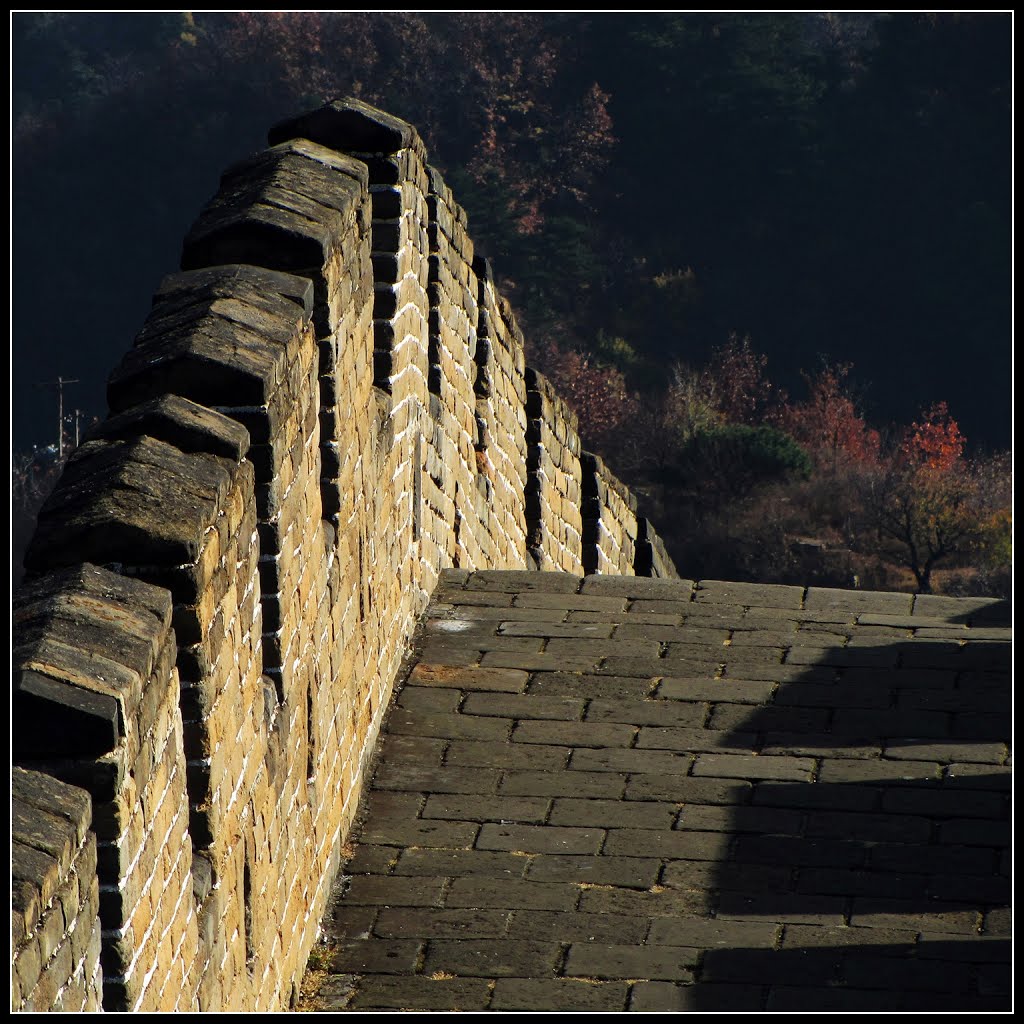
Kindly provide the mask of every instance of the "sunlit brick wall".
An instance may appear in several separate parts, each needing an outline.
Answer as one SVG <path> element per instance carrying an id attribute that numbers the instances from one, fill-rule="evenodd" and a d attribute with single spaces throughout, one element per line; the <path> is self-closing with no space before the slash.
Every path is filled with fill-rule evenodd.
<path id="1" fill-rule="evenodd" d="M 181 271 L 164 280 L 141 332 L 109 381 L 110 416 L 74 454 L 42 513 L 15 608 L 14 701 L 15 763 L 79 795 L 58 856 L 32 834 L 32 816 L 51 821 L 47 805 L 25 801 L 15 888 L 15 1009 L 95 1009 L 132 1011 L 276 1011 L 293 1004 L 359 798 L 377 733 L 417 620 L 444 568 L 634 572 L 639 527 L 629 492 L 580 450 L 574 417 L 542 378 L 526 369 L 522 337 L 485 261 L 475 256 L 465 217 L 411 126 L 356 101 L 332 104 L 273 129 L 269 149 L 230 168 L 185 240 Z M 671 566 L 644 533 L 647 572 Z"/>

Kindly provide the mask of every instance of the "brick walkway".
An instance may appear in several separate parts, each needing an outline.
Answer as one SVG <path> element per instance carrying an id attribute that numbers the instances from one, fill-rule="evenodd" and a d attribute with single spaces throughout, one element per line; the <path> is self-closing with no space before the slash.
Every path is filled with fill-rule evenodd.
<path id="1" fill-rule="evenodd" d="M 996 1010 L 1009 1008 L 1009 613 L 1006 603 L 778 586 L 528 573 L 466 573 L 448 572 L 427 615 L 422 652 L 391 713 L 361 833 L 326 923 L 328 969 L 307 978 L 307 1005 L 330 1009 L 539 1010 Z"/>

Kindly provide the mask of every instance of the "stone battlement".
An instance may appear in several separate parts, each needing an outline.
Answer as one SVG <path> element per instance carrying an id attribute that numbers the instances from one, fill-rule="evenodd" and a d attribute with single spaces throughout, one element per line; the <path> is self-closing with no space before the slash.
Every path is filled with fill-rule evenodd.
<path id="1" fill-rule="evenodd" d="M 272 129 L 269 149 L 230 168 L 185 240 L 181 272 L 164 279 L 136 341 L 109 379 L 110 417 L 76 450 L 42 512 L 13 612 L 13 1010 L 274 1011 L 293 1003 L 361 793 L 368 761 L 412 632 L 443 570 L 528 569 L 675 576 L 657 534 L 601 460 L 582 451 L 575 418 L 541 375 L 525 366 L 522 335 L 468 234 L 466 218 L 411 126 L 356 101 L 340 101 Z"/>

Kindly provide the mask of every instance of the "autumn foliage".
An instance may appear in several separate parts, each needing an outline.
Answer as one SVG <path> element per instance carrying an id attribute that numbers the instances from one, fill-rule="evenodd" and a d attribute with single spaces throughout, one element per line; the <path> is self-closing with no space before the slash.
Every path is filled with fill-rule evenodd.
<path id="1" fill-rule="evenodd" d="M 821 349 L 856 354 L 880 416 L 901 420 L 939 394 L 953 396 L 975 442 L 1009 437 L 1006 401 L 988 401 L 1010 349 L 1009 154 L 1012 88 L 1008 19 L 980 16 L 676 13 L 201 11 L 135 14 L 20 12 L 12 20 L 12 116 L 17 372 L 41 378 L 52 361 L 102 394 L 96 367 L 113 362 L 140 314 L 111 293 L 147 294 L 220 167 L 261 142 L 268 124 L 338 96 L 357 96 L 413 123 L 468 216 L 476 251 L 489 257 L 526 336 L 541 344 L 529 357 L 579 413 L 582 436 L 639 492 L 685 573 L 832 585 L 940 587 L 947 568 L 972 581 L 1009 574 L 1009 462 L 979 458 L 941 402 L 909 425 L 871 421 L 846 363 L 823 365 L 781 393 L 747 330 L 787 376 Z M 735 428 L 777 430 L 812 462 L 810 480 L 748 471 L 763 438 Z M 715 460 L 751 486 L 698 485 L 682 469 L 686 452 Z M 929 348 L 928 373 L 916 373 L 908 341 L 893 359 L 894 330 L 908 323 Z M 59 318 L 42 318 L 55 278 L 77 316 L 72 347 Z M 77 243 L 54 255 L 49 239 L 74 223 Z M 16 420 L 31 421 L 31 391 L 12 395 Z M 146 246 L 125 248 L 123 237 L 146 237 Z"/>
<path id="2" fill-rule="evenodd" d="M 614 139 L 607 105 L 610 97 L 595 81 L 575 77 L 576 55 L 571 35 L 552 31 L 551 18 L 525 13 L 492 14 L 469 12 L 442 15 L 414 12 L 239 12 L 193 15 L 178 48 L 200 67 L 265 68 L 267 93 L 288 92 L 295 108 L 351 94 L 409 119 L 424 132 L 432 155 L 476 185 L 488 187 L 501 197 L 503 220 L 513 232 L 528 236 L 540 230 L 552 208 L 568 204 L 586 206 L 594 182 L 606 163 Z"/>
<path id="3" fill-rule="evenodd" d="M 617 369 L 601 364 L 593 354 L 571 349 L 564 349 L 549 341 L 535 352 L 534 356 L 540 368 L 551 381 L 560 397 L 566 401 L 578 416 L 581 434 L 587 443 L 598 450 L 606 451 L 616 448 L 616 436 L 636 413 L 638 397 L 628 389 L 624 375 Z"/>
<path id="4" fill-rule="evenodd" d="M 903 586 L 902 572 L 919 593 L 934 590 L 937 568 L 952 567 L 984 591 L 1001 593 L 1007 584 L 1010 553 L 1009 463 L 1004 457 L 968 457 L 964 435 L 944 402 L 935 403 L 907 428 L 890 428 L 891 444 L 865 418 L 854 395 L 850 364 L 824 364 L 817 372 L 803 374 L 807 395 L 791 401 L 767 377 L 767 359 L 753 348 L 750 339 L 732 335 L 703 368 L 678 363 L 672 366 L 659 396 L 634 393 L 624 373 L 592 353 L 549 344 L 532 354 L 566 400 L 577 410 L 584 442 L 602 451 L 646 500 L 684 571 L 723 577 L 889 588 Z M 619 338 L 611 350 L 620 355 L 630 346 Z"/>
<path id="5" fill-rule="evenodd" d="M 705 390 L 714 395 L 718 412 L 726 422 L 749 425 L 761 422 L 775 397 L 773 386 L 766 376 L 767 356 L 754 350 L 749 336 L 740 337 L 734 332 L 724 345 L 714 350 L 709 365 L 702 375 Z"/>
<path id="6" fill-rule="evenodd" d="M 911 465 L 934 474 L 948 474 L 954 470 L 963 453 L 966 440 L 961 432 L 957 423 L 950 415 L 945 402 L 936 402 L 924 415 L 920 423 L 914 422 L 907 431 L 900 450 Z"/>
<path id="7" fill-rule="evenodd" d="M 869 465 L 878 459 L 880 448 L 880 436 L 878 431 L 871 429 L 860 415 L 846 383 L 852 364 L 826 365 L 815 374 L 803 374 L 810 394 L 804 402 L 783 405 L 775 412 L 779 425 L 794 437 L 811 455 L 818 470 L 833 473 L 851 465 Z"/>

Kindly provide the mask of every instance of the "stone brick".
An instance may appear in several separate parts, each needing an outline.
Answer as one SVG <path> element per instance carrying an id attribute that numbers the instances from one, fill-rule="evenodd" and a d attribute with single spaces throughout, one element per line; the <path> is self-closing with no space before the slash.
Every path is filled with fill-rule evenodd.
<path id="1" fill-rule="evenodd" d="M 808 837 L 833 838 L 847 838 L 852 837 L 874 843 L 899 843 L 928 844 L 931 834 L 931 823 L 927 818 L 896 814 L 875 814 L 835 813 L 824 811 L 815 811 L 807 814 L 805 832 Z"/>
<path id="2" fill-rule="evenodd" d="M 470 766 L 475 770 L 466 776 L 471 778 L 478 768 L 509 769 L 533 769 L 556 770 L 564 768 L 569 758 L 571 748 L 563 746 L 546 746 L 531 744 L 510 745 L 502 747 L 491 744 L 465 741 L 454 741 L 448 749 L 447 764 L 455 766 Z M 480 792 L 477 788 L 471 792 Z"/>
<path id="3" fill-rule="evenodd" d="M 843 896 L 785 892 L 776 883 L 772 887 L 776 892 L 752 893 L 749 885 L 740 886 L 734 891 L 722 891 L 718 915 L 720 919 L 760 920 L 790 924 L 812 924 L 824 926 L 839 926 L 843 924 L 849 899 Z"/>
<path id="4" fill-rule="evenodd" d="M 417 687 L 410 687 L 403 690 L 397 701 L 397 706 L 406 711 L 413 713 L 448 713 L 457 711 L 464 697 L 463 691 L 439 688 Z"/>
<path id="5" fill-rule="evenodd" d="M 981 1010 L 986 1009 L 978 996 L 957 997 L 948 993 L 902 992 L 881 989 L 867 990 L 829 983 L 828 987 L 816 987 L 808 982 L 814 979 L 806 978 L 803 984 L 771 986 L 766 1007 L 769 1012 L 801 1011 L 809 1012 L 906 1012 L 947 1011 L 972 1008 Z"/>
<path id="6" fill-rule="evenodd" d="M 870 783 L 891 785 L 895 783 L 903 783 L 920 784 L 921 780 L 938 780 L 941 773 L 941 766 L 932 762 L 872 760 L 853 760 L 827 759 L 823 762 L 819 775 L 819 783 Z"/>
<path id="7" fill-rule="evenodd" d="M 455 937 L 471 939 L 482 938 L 497 938 L 505 932 L 509 916 L 508 911 L 486 910 L 427 910 L 405 908 L 395 909 L 385 907 L 379 912 L 374 929 L 375 934 L 383 938 L 400 938 L 413 937 L 432 938 Z"/>
<path id="8" fill-rule="evenodd" d="M 481 826 L 476 846 L 480 850 L 491 850 L 520 851 L 530 853 L 597 853 L 604 839 L 604 831 L 599 828 L 580 828 L 558 827 L 554 824 L 548 825 L 520 825 L 487 823 Z"/>
<path id="9" fill-rule="evenodd" d="M 377 774 L 373 784 L 380 790 L 400 790 L 421 792 L 478 794 L 483 793 L 494 793 L 501 775 L 497 769 L 451 767 L 424 767 L 408 764 L 383 764 Z"/>
<path id="10" fill-rule="evenodd" d="M 658 981 L 639 981 L 632 986 L 629 1011 L 647 1013 L 699 1011 L 718 1012 L 758 1011 L 764 1008 L 765 997 L 763 986 L 724 984 L 680 984 Z"/>
<path id="11" fill-rule="evenodd" d="M 677 807 L 671 804 L 638 801 L 624 802 L 593 799 L 588 800 L 565 798 L 555 800 L 549 820 L 554 825 L 614 826 L 638 829 L 665 829 L 670 828 L 678 813 Z"/>
<path id="12" fill-rule="evenodd" d="M 585 888 L 579 895 L 579 909 L 582 913 L 605 915 L 643 915 L 651 918 L 689 916 L 710 913 L 713 898 L 706 892 L 695 892 L 657 887 L 648 892 L 609 887 Z"/>
<path id="13" fill-rule="evenodd" d="M 878 760 L 882 753 L 881 740 L 874 743 L 864 740 L 854 739 L 845 744 L 841 737 L 834 737 L 827 733 L 801 732 L 778 732 L 768 729 L 762 734 L 763 738 L 761 754 L 787 756 L 833 758 L 848 760 L 860 758 Z M 718 721 L 718 715 L 723 709 L 720 705 L 717 709 L 713 721 Z"/>
<path id="14" fill-rule="evenodd" d="M 661 866 L 661 861 L 638 857 L 541 855 L 534 859 L 529 868 L 527 878 L 539 881 L 565 881 L 609 885 L 646 890 L 657 881 Z"/>
<path id="15" fill-rule="evenodd" d="M 394 712 L 388 722 L 388 729 L 397 735 L 438 736 L 455 739 L 480 739 L 500 741 L 507 738 L 511 725 L 501 719 L 478 718 L 468 715 L 404 712 L 399 709 Z"/>
<path id="16" fill-rule="evenodd" d="M 772 682 L 747 682 L 724 679 L 681 678 L 668 676 L 659 683 L 657 694 L 661 699 L 701 702 L 719 702 L 743 704 L 763 704 L 770 700 L 775 688 Z"/>
<path id="17" fill-rule="evenodd" d="M 802 833 L 804 816 L 801 812 L 773 808 L 742 806 L 704 806 L 696 805 L 684 807 L 680 814 L 676 827 L 685 831 L 718 831 L 784 835 L 797 835 Z"/>
<path id="18" fill-rule="evenodd" d="M 424 964 L 424 973 L 437 972 L 462 976 L 503 977 L 520 978 L 550 974 L 561 954 L 560 946 L 553 942 L 529 942 L 506 939 L 474 939 L 438 939 L 431 941 Z"/>
<path id="19" fill-rule="evenodd" d="M 477 876 L 521 878 L 531 860 L 527 855 L 501 852 L 486 852 L 481 850 L 409 848 L 403 851 L 395 870 L 395 875 L 442 876 Z"/>
<path id="20" fill-rule="evenodd" d="M 999 848 L 1008 848 L 1010 844 L 1010 824 L 1008 820 L 994 821 L 975 819 L 956 819 L 941 823 L 939 830 L 940 843 Z"/>
<path id="21" fill-rule="evenodd" d="M 538 797 L 498 797 L 492 796 L 430 795 L 422 812 L 422 818 L 431 818 L 499 822 L 524 822 L 541 823 L 547 818 L 551 800 Z"/>
<path id="22" fill-rule="evenodd" d="M 566 609 L 574 611 L 587 611 L 615 616 L 607 621 L 619 621 L 626 611 L 627 603 L 625 597 L 608 596 L 604 589 L 596 596 L 593 592 L 592 578 L 585 578 L 583 584 L 586 591 L 582 594 L 572 594 L 558 595 L 529 592 L 518 592 L 513 600 L 517 607 L 541 608 L 556 609 L 564 613 Z"/>
<path id="23" fill-rule="evenodd" d="M 875 870 L 900 872 L 953 873 L 963 876 L 974 875 L 983 876 L 993 874 L 994 851 L 990 849 L 971 847 L 916 844 L 912 845 L 902 843 L 890 844 L 882 842 L 873 845 L 870 851 L 870 864 Z"/>
<path id="24" fill-rule="evenodd" d="M 914 897 L 924 897 L 928 882 L 923 875 L 890 875 L 868 871 L 859 871 L 844 869 L 814 868 L 801 868 L 796 890 L 802 893 L 816 893 L 846 895 L 863 895 L 887 898 Z"/>
<path id="25" fill-rule="evenodd" d="M 502 622 L 499 633 L 508 636 L 522 636 L 552 638 L 558 637 L 589 640 L 596 639 L 607 640 L 611 637 L 613 625 L 603 623 L 577 623 L 545 622 L 535 620 Z"/>
<path id="26" fill-rule="evenodd" d="M 862 928 L 881 928 L 906 929 L 957 934 L 976 934 L 980 922 L 980 913 L 974 910 L 935 901 L 924 908 L 920 901 L 863 897 L 856 897 L 852 901 L 849 922 L 851 926 Z"/>
<path id="27" fill-rule="evenodd" d="M 420 878 L 373 876 L 354 876 L 344 897 L 348 903 L 356 906 L 373 905 L 419 907 L 440 906 L 445 879 L 441 877 L 426 877 Z"/>
<path id="28" fill-rule="evenodd" d="M 356 1010 L 379 1008 L 384 1009 L 414 1008 L 430 1011 L 479 1010 L 487 1007 L 491 995 L 487 979 L 412 977 L 391 977 L 369 976 L 360 979 L 351 1006 Z"/>
<path id="29" fill-rule="evenodd" d="M 491 1009 L 499 1011 L 546 1012 L 611 1012 L 622 1011 L 625 1007 L 628 991 L 624 982 L 594 983 L 583 983 L 569 979 L 546 979 L 500 978 L 495 985 Z"/>
<path id="30" fill-rule="evenodd" d="M 624 697 L 641 698 L 649 696 L 656 684 L 654 677 L 642 678 L 572 674 L 556 671 L 539 674 L 534 677 L 529 686 L 529 694 L 558 697 L 607 698 L 620 698 Z"/>
<path id="31" fill-rule="evenodd" d="M 565 722 L 522 720 L 514 728 L 512 736 L 513 743 L 557 745 L 580 747 L 629 747 L 633 741 L 636 731 L 632 726 L 623 724 L 605 724 L 586 722 Z"/>
<path id="32" fill-rule="evenodd" d="M 996 908 L 986 912 L 984 919 L 984 931 L 985 935 L 1006 936 L 1011 935 L 1011 914 L 1009 908 Z"/>
<path id="33" fill-rule="evenodd" d="M 613 827 L 609 829 L 603 852 L 608 855 L 653 856 L 664 858 L 686 858 L 698 860 L 715 860 L 726 855 L 731 843 L 730 837 L 718 832 L 662 831 L 654 829 L 643 829 Z"/>
<path id="34" fill-rule="evenodd" d="M 935 789 L 916 789 L 902 788 L 889 791 L 883 795 L 882 804 L 883 810 L 896 813 L 926 815 L 937 818 L 999 818 L 1007 809 L 1004 796 L 999 793 L 958 789 L 953 790 Z"/>
<path id="35" fill-rule="evenodd" d="M 799 609 L 803 606 L 804 590 L 799 587 L 742 583 L 729 583 L 717 581 L 701 581 L 696 586 L 694 598 L 698 603 L 719 603 L 758 607 Z"/>
<path id="36" fill-rule="evenodd" d="M 607 773 L 557 770 L 548 772 L 534 771 L 505 771 L 498 791 L 503 794 L 544 797 L 588 797 L 621 798 L 626 788 L 626 776 Z"/>
<path id="37" fill-rule="evenodd" d="M 724 663 L 723 659 L 716 654 L 710 654 L 706 648 L 695 648 L 692 654 L 670 658 L 632 657 L 609 655 L 602 659 L 600 665 L 593 669 L 601 674 L 652 679 L 656 677 L 703 674 L 710 678 L 716 676 Z M 683 695 L 676 699 L 688 699 Z M 585 667 L 578 671 L 588 671 Z M 659 692 L 658 696 L 668 696 Z"/>
<path id="38" fill-rule="evenodd" d="M 698 755 L 693 768 L 694 775 L 724 778 L 740 778 L 810 782 L 816 763 L 808 758 L 703 753 Z"/>
<path id="39" fill-rule="evenodd" d="M 727 732 L 713 729 L 691 728 L 663 728 L 641 727 L 637 739 L 636 747 L 641 749 L 646 748 L 701 752 L 709 752 L 723 749 L 740 751 L 753 753 L 757 745 L 755 733 Z"/>
<path id="40" fill-rule="evenodd" d="M 589 943 L 583 944 L 573 943 L 570 948 L 565 968 L 567 976 L 606 978 L 636 978 L 674 980 L 688 982 L 693 980 L 693 969 L 697 963 L 697 950 L 685 947 L 635 946 L 628 945 Z"/>
<path id="41" fill-rule="evenodd" d="M 754 785 L 751 802 L 757 805 L 830 810 L 869 811 L 877 809 L 881 801 L 881 789 L 862 785 L 824 785 L 820 782 L 814 786 L 794 785 L 789 783 L 762 781 Z"/>
<path id="42" fill-rule="evenodd" d="M 919 962 L 900 960 L 884 957 L 858 955 L 848 957 L 843 964 L 844 979 L 848 985 L 876 989 L 892 989 L 897 991 L 918 990 L 930 993 L 941 992 L 966 992 L 969 976 L 965 965 L 941 961 Z"/>
<path id="43" fill-rule="evenodd" d="M 841 590 L 815 587 L 810 587 L 807 591 L 804 606 L 807 610 L 816 611 L 839 609 L 848 610 L 861 615 L 904 615 L 909 614 L 914 602 L 913 595 L 864 591 Z"/>
<path id="44" fill-rule="evenodd" d="M 576 673 L 594 672 L 602 659 L 598 656 L 585 655 L 581 656 L 559 655 L 544 653 L 531 654 L 499 651 L 488 651 L 479 662 L 482 666 L 488 668 L 516 668 L 534 672 L 557 672 L 568 671 Z"/>
<path id="45" fill-rule="evenodd" d="M 870 947 L 877 955 L 903 957 L 920 955 L 915 945 L 917 935 L 913 930 L 878 927 L 823 927 L 811 925 L 789 924 L 785 927 L 782 948 L 820 948 L 853 947 L 859 951 Z"/>
<path id="46" fill-rule="evenodd" d="M 700 727 L 704 722 L 708 709 L 706 703 L 685 703 L 673 700 L 662 700 L 592 699 L 587 707 L 586 720 L 596 722 L 617 722 L 645 726 L 672 727 Z"/>
<path id="47" fill-rule="evenodd" d="M 509 937 L 524 939 L 545 939 L 555 935 L 562 942 L 580 941 L 587 942 L 630 942 L 641 943 L 645 938 L 648 928 L 648 919 L 624 914 L 554 912 L 542 910 L 518 910 L 512 913 L 508 929 Z"/>
<path id="48" fill-rule="evenodd" d="M 693 761 L 692 755 L 669 751 L 652 751 L 604 747 L 600 748 L 577 748 L 573 750 L 570 767 L 575 770 L 591 772 L 655 772 L 671 775 L 688 775 Z"/>
<path id="49" fill-rule="evenodd" d="M 564 573 L 552 573 L 540 574 L 529 571 L 490 571 L 486 573 L 474 573 L 466 583 L 466 590 L 500 591 L 521 596 L 527 594 L 574 594 L 578 592 L 582 581 L 580 577 Z"/>
<path id="50" fill-rule="evenodd" d="M 556 911 L 573 910 L 579 897 L 578 889 L 570 884 L 468 878 L 458 878 L 453 882 L 445 904 L 450 908 L 511 909 L 534 909 Z"/>
<path id="51" fill-rule="evenodd" d="M 980 963 L 1009 963 L 1011 951 L 1008 938 L 994 935 L 971 936 L 961 941 L 950 942 L 948 934 L 937 932 L 922 932 L 918 937 L 918 942 L 914 952 L 917 959 Z"/>
<path id="52" fill-rule="evenodd" d="M 538 719 L 572 721 L 582 719 L 584 704 L 583 699 L 573 698 L 545 697 L 533 694 L 527 695 L 507 695 L 492 693 L 469 694 L 462 709 L 463 714 L 471 715 L 505 717 L 522 720 Z"/>
<path id="53" fill-rule="evenodd" d="M 699 949 L 722 948 L 775 948 L 782 930 L 780 925 L 760 923 L 747 923 L 739 921 L 721 921 L 695 917 L 691 918 L 660 918 L 653 920 L 647 941 L 654 946 L 684 946 Z"/>
<path id="54" fill-rule="evenodd" d="M 703 960 L 702 981 L 781 985 L 787 984 L 806 985 L 827 985 L 837 977 L 839 962 L 834 950 L 818 949 L 799 949 L 788 953 L 761 949 L 714 949 L 707 952 Z"/>
<path id="55" fill-rule="evenodd" d="M 975 969 L 976 985 L 981 998 L 989 997 L 992 1002 L 998 1002 L 999 997 L 1004 1000 L 1001 1010 L 1008 1008 L 1012 987 L 1013 972 L 1009 964 L 983 964 Z"/>
<path id="56" fill-rule="evenodd" d="M 339 973 L 381 974 L 408 974 L 416 970 L 423 944 L 413 940 L 366 939 L 346 944 L 335 952 L 332 961 L 332 969 Z"/>

